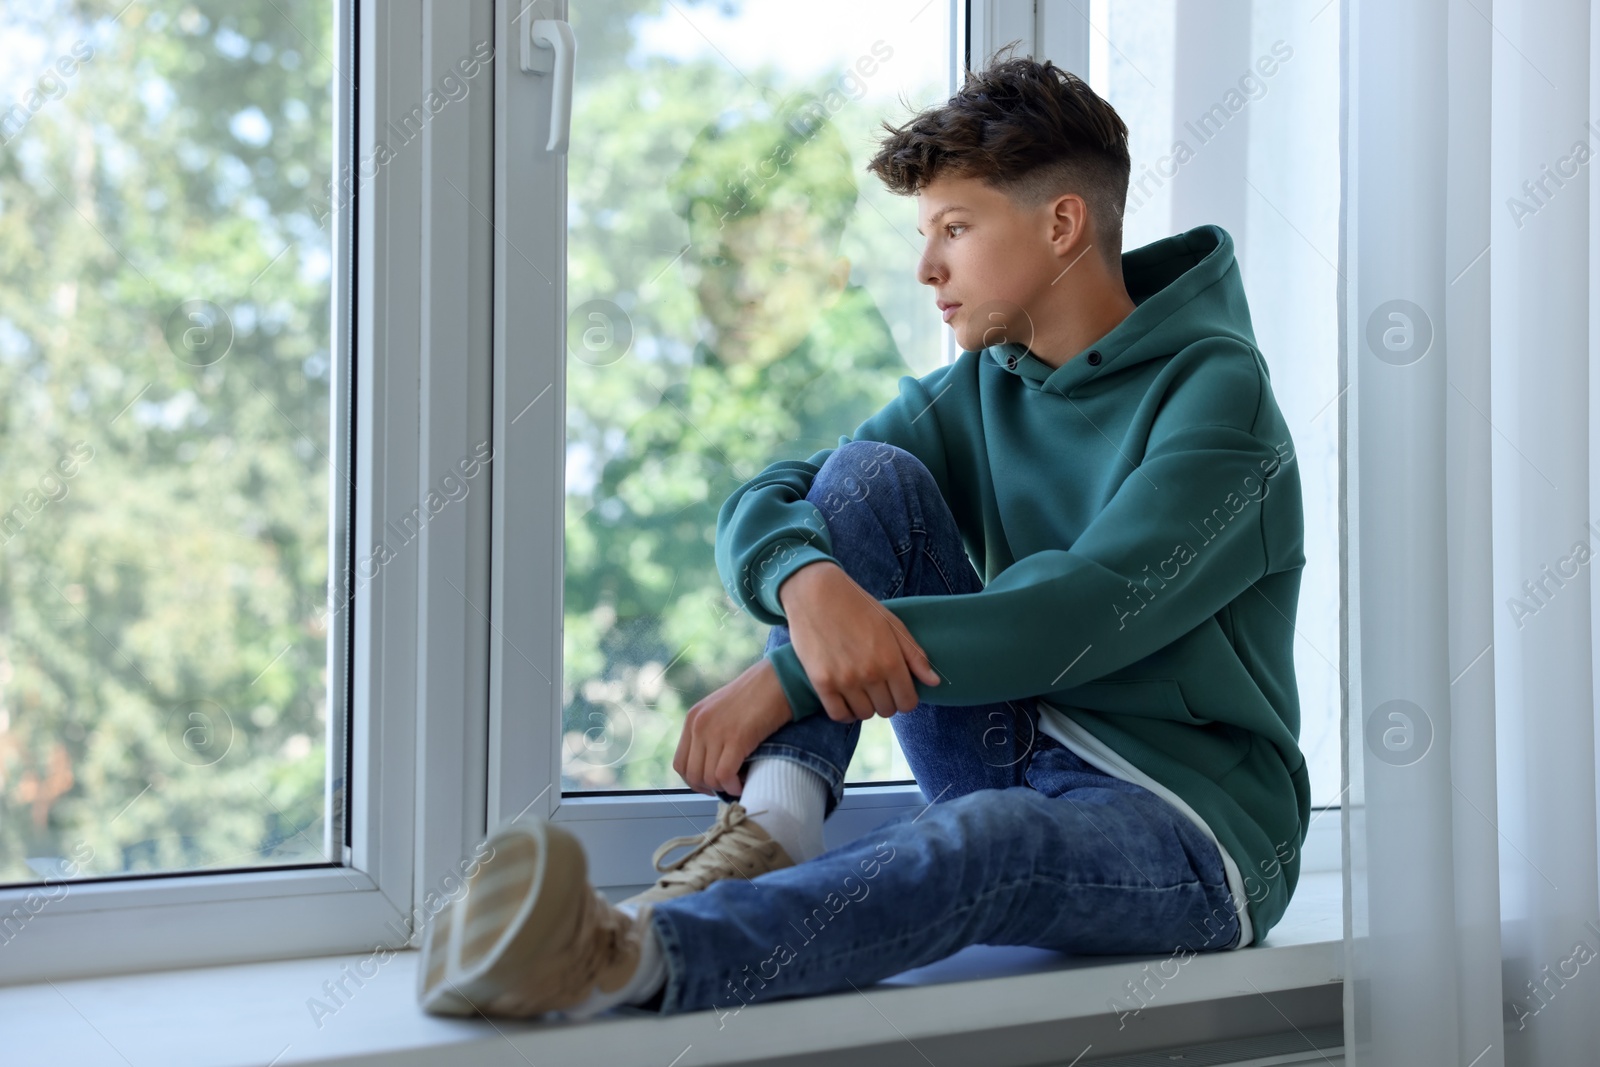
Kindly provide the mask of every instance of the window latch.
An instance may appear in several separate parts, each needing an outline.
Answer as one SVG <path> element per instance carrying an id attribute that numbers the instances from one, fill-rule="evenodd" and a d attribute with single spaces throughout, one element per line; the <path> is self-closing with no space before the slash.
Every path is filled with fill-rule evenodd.
<path id="1" fill-rule="evenodd" d="M 550 133 L 546 149 L 557 154 L 567 153 L 570 134 L 572 94 L 576 45 L 574 33 L 568 22 L 556 19 L 528 19 L 526 31 L 521 35 L 520 67 L 523 72 L 552 75 L 551 96 Z"/>

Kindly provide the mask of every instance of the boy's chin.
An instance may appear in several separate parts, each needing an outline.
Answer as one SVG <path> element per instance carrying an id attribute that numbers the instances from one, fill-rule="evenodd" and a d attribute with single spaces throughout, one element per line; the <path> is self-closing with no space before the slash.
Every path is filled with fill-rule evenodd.
<path id="1" fill-rule="evenodd" d="M 958 346 L 962 351 L 982 351 L 988 348 L 1005 342 L 1004 332 L 995 330 L 966 330 L 958 328 L 955 333 Z"/>

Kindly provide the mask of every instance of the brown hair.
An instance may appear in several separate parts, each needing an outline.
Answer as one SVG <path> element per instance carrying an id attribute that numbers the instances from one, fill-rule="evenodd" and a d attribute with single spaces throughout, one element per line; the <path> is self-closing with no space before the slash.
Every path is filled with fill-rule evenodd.
<path id="1" fill-rule="evenodd" d="M 883 123 L 888 135 L 867 167 L 896 195 L 912 195 L 940 176 L 976 177 L 1028 209 L 1071 191 L 1080 194 L 1087 203 L 1105 262 L 1120 266 L 1121 232 L 1131 166 L 1127 127 L 1115 110 L 1080 78 L 1046 60 L 1042 64 L 1028 57 L 1012 58 L 1007 54 L 1021 42 L 1013 42 L 994 56 L 988 68 L 977 74 L 968 69 L 963 87 L 944 104 L 921 112 L 900 128 Z"/>

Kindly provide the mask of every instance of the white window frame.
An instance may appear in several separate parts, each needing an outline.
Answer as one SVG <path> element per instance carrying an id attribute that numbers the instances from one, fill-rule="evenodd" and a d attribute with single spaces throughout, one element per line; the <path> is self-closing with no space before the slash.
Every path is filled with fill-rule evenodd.
<path id="1" fill-rule="evenodd" d="M 716 798 L 687 792 L 562 796 L 559 746 L 566 427 L 565 355 L 566 157 L 545 150 L 551 119 L 550 76 L 524 73 L 514 58 L 531 19 L 568 19 L 568 0 L 497 0 L 497 54 L 508 58 L 496 69 L 496 155 L 495 402 L 496 465 L 493 573 L 495 631 L 491 638 L 489 824 L 494 826 L 527 810 L 561 824 L 584 844 L 594 884 L 603 887 L 639 886 L 656 878 L 649 859 L 655 846 L 669 836 L 701 831 L 715 814 Z M 824 830 L 829 845 L 856 837 L 892 816 L 926 804 L 915 785 L 851 786 Z M 981 21 L 990 10 L 1027 8 L 1027 39 L 1032 40 L 1032 0 L 968 0 Z M 956 17 L 950 63 L 965 55 L 968 22 Z"/>
<path id="2" fill-rule="evenodd" d="M 497 0 L 496 88 L 494 369 L 495 501 L 492 572 L 495 628 L 490 640 L 489 826 L 529 811 L 561 824 L 583 842 L 593 883 L 617 890 L 653 882 L 652 850 L 667 837 L 702 831 L 715 815 L 716 797 L 686 792 L 562 796 L 560 751 L 565 450 L 566 158 L 545 150 L 551 119 L 550 75 L 524 73 L 516 58 L 531 19 L 568 19 L 568 0 Z M 1080 11 L 1026 0 L 967 0 L 965 14 L 954 8 L 950 62 L 956 85 L 969 55 L 986 56 L 1010 40 L 1021 39 L 1019 54 L 1031 54 L 1036 45 L 1067 69 L 1087 71 L 1091 29 Z M 851 785 L 824 830 L 829 848 L 853 839 L 892 817 L 926 805 L 917 785 Z M 1306 844 L 1305 870 L 1339 868 L 1339 811 L 1320 819 Z"/>
<path id="3" fill-rule="evenodd" d="M 488 527 L 490 475 L 480 471 L 462 501 L 448 505 L 370 579 L 354 576 L 354 605 L 334 614 L 330 629 L 330 723 L 350 722 L 349 846 L 337 818 L 324 840 L 333 868 L 149 876 L 0 889 L 0 916 L 24 906 L 31 915 L 0 952 L 0 983 L 19 982 L 400 947 L 413 920 L 436 908 L 485 825 L 488 623 Z M 356 186 L 353 198 L 334 195 L 334 345 L 348 351 L 354 314 L 356 358 L 334 361 L 334 463 L 354 480 L 333 476 L 331 546 L 343 541 L 347 512 L 354 521 L 355 560 L 377 559 L 385 521 L 409 514 L 488 435 L 491 128 L 493 62 L 468 82 L 468 94 L 429 117 L 421 133 L 370 174 L 359 173 L 379 141 L 396 142 L 391 122 L 410 112 L 490 30 L 488 0 L 337 0 L 334 158 Z M 329 759 L 329 786 L 345 772 L 344 739 L 335 728 Z M 351 244 L 350 206 L 354 205 L 357 241 Z M 359 141 L 352 147 L 352 98 Z M 353 385 L 354 428 L 346 415 Z M 350 289 L 351 253 L 358 268 Z"/>
<path id="4" fill-rule="evenodd" d="M 354 245 L 343 198 L 335 196 L 334 338 L 347 349 L 354 316 L 355 363 L 336 360 L 334 461 L 355 483 L 334 477 L 331 546 L 343 540 L 347 511 L 354 525 L 354 559 L 375 559 L 385 522 L 411 512 L 481 441 L 492 440 L 494 458 L 462 501 L 445 509 L 370 579 L 354 581 L 354 606 L 336 614 L 330 632 L 331 721 L 342 721 L 349 669 L 349 846 L 338 840 L 339 867 L 69 882 L 0 952 L 0 984 L 372 950 L 416 943 L 416 922 L 434 911 L 486 830 L 527 810 L 561 822 L 585 843 L 595 884 L 617 888 L 651 881 L 650 850 L 667 836 L 701 830 L 714 814 L 715 798 L 691 793 L 561 797 L 559 745 L 565 441 L 565 165 L 543 149 L 549 131 L 550 81 L 520 71 L 518 31 L 533 17 L 566 17 L 562 0 L 339 0 L 336 159 L 356 177 Z M 1056 58 L 1087 57 L 1087 24 L 1032 0 L 968 0 L 967 15 L 953 17 L 952 67 L 1015 38 Z M 457 63 L 492 36 L 495 59 L 402 150 L 367 176 L 360 166 Z M 829 845 L 839 844 L 925 802 L 915 785 L 853 785 L 825 829 Z M 1339 870 L 1339 809 L 1314 822 L 1302 869 Z M 0 916 L 25 903 L 37 886 L 0 890 Z M 343 737 L 330 746 L 329 788 L 344 764 Z M 346 113 L 355 86 L 357 143 Z M 353 428 L 343 397 L 354 397 Z"/>

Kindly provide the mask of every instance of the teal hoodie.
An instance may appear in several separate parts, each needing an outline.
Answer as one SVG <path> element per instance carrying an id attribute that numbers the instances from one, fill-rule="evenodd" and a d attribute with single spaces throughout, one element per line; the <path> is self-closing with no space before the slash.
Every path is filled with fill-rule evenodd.
<path id="1" fill-rule="evenodd" d="M 1017 342 L 971 351 L 919 378 L 902 376 L 899 396 L 839 441 L 880 440 L 910 451 L 932 472 L 985 581 L 977 594 L 900 596 L 882 601 L 923 648 L 942 681 L 933 686 L 912 678 L 921 700 L 960 707 L 1038 696 L 1063 728 L 1119 759 L 1191 808 L 1224 848 L 1236 904 L 1248 900 L 1243 945 L 1261 939 L 1282 916 L 1296 883 L 1310 804 L 1293 659 L 1294 623 L 1304 558 L 1301 490 L 1294 448 L 1255 339 L 1230 235 L 1220 226 L 1205 225 L 1124 253 L 1122 275 L 1136 310 L 1090 347 L 1054 369 Z M 831 448 L 805 459 L 774 462 L 728 497 L 719 511 L 714 555 L 724 586 L 758 621 L 785 624 L 777 589 L 799 567 L 834 557 L 823 513 L 805 497 Z M 823 710 L 791 643 L 768 651 L 796 719 Z"/>

